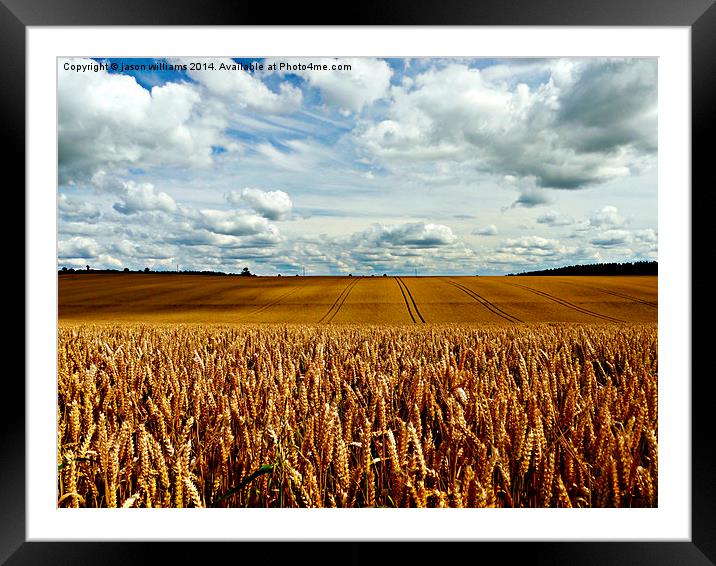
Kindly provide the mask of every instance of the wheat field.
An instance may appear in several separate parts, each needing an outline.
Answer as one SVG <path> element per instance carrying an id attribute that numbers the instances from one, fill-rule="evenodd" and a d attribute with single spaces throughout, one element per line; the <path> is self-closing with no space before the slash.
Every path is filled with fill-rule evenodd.
<path id="1" fill-rule="evenodd" d="M 498 324 L 565 322 L 657 323 L 658 317 L 658 281 L 656 276 L 472 277 L 254 277 L 175 274 L 169 273 L 122 273 L 108 274 L 75 273 L 59 276 L 59 318 L 64 321 L 85 322 L 203 323 L 242 324 L 264 323 L 317 324 L 449 324 L 453 323 Z"/>
<path id="2" fill-rule="evenodd" d="M 428 325 L 388 326 L 354 325 L 303 325 L 83 324 L 61 321 L 58 330 L 58 507 L 652 507 L 658 505 L 657 328 L 655 323 L 612 324 Z"/>

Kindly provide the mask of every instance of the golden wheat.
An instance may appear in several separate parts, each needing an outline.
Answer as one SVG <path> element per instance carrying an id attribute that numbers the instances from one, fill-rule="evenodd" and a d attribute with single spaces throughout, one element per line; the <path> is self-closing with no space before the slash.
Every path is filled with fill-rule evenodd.
<path id="1" fill-rule="evenodd" d="M 535 325 L 487 327 L 259 326 L 230 327 L 134 325 L 116 326 L 60 325 L 58 357 L 58 507 L 147 507 L 445 507 L 649 507 L 657 505 L 657 330 L 654 324 L 634 325 Z"/>

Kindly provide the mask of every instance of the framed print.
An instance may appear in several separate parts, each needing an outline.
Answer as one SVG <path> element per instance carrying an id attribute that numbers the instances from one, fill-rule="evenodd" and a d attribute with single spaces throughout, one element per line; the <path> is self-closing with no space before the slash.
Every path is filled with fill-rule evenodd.
<path id="1" fill-rule="evenodd" d="M 216 5 L 212 11 L 110 6 L 3 2 L 3 110 L 13 171 L 26 189 L 26 362 L 24 394 L 13 381 L 9 394 L 4 431 L 2 558 L 11 564 L 86 560 L 99 555 L 122 562 L 141 560 L 148 542 L 285 542 L 278 547 L 294 554 L 296 543 L 342 541 L 353 553 L 381 553 L 377 542 L 468 542 L 540 562 L 713 563 L 715 551 L 707 384 L 692 367 L 692 251 L 705 240 L 692 237 L 692 186 L 707 179 L 705 137 L 713 118 L 715 9 L 710 3 L 604 6 L 551 4 L 408 6 L 357 10 L 354 20 L 304 26 L 305 14 L 281 12 L 276 22 Z M 208 546 L 161 545 L 183 560 L 202 557 Z M 400 551 L 418 557 L 421 544 Z"/>

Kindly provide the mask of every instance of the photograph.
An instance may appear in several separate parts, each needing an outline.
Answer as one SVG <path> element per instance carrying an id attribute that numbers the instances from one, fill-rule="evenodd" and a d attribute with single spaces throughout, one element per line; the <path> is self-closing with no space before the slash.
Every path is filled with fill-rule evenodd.
<path id="1" fill-rule="evenodd" d="M 659 508 L 658 443 L 659 57 L 522 57 L 243 57 L 237 56 L 57 57 L 57 243 L 56 508 Z"/>

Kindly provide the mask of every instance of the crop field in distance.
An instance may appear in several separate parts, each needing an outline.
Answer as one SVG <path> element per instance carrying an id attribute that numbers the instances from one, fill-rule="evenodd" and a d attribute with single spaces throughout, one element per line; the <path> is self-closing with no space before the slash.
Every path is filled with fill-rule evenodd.
<path id="1" fill-rule="evenodd" d="M 386 324 L 467 323 L 512 324 L 542 322 L 603 322 L 624 323 L 657 321 L 657 276 L 558 277 L 257 277 L 129 273 L 105 274 L 78 274 L 59 276 L 59 317 L 61 321 L 201 323 L 296 323 L 315 324 L 348 323 Z"/>
<path id="2" fill-rule="evenodd" d="M 658 434 L 657 277 L 240 277 L 197 275 L 79 273 L 59 276 L 57 482 L 58 507 L 654 507 L 658 505 Z"/>

